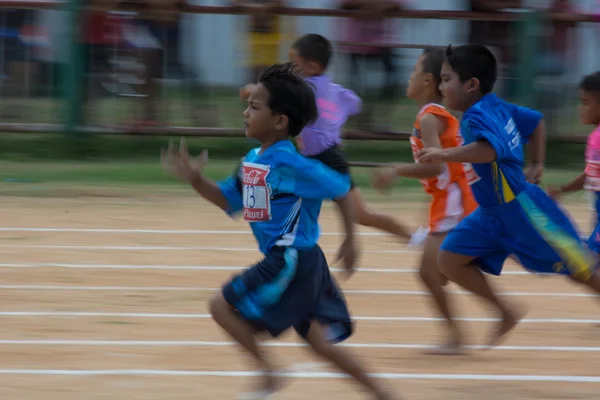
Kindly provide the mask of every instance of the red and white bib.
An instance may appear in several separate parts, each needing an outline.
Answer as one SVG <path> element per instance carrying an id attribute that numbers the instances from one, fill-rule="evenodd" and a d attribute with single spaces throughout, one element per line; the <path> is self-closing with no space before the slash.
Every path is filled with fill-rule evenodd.
<path id="1" fill-rule="evenodd" d="M 242 181 L 243 195 L 244 221 L 253 222 L 267 221 L 271 219 L 270 191 L 267 182 L 267 177 L 270 171 L 270 165 L 259 164 L 247 162 L 242 162 L 243 177 Z"/>

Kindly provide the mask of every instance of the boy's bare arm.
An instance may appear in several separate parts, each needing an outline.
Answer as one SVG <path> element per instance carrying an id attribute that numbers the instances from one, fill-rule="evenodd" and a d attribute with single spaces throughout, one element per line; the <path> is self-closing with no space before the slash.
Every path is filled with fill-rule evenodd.
<path id="1" fill-rule="evenodd" d="M 198 194 L 208 201 L 214 204 L 225 211 L 229 211 L 229 204 L 225 196 L 217 184 L 204 176 L 202 171 L 208 160 L 207 152 L 203 152 L 199 159 L 190 160 L 187 146 L 182 138 L 179 150 L 175 148 L 172 140 L 166 152 L 163 148 L 161 155 L 161 160 L 164 168 L 176 177 L 190 184 Z"/>
<path id="2" fill-rule="evenodd" d="M 525 169 L 525 174 L 527 179 L 530 183 L 539 184 L 541 180 L 544 168 L 546 151 L 546 128 L 544 120 L 542 119 L 530 137 L 528 145 L 529 160 L 528 165 Z"/>

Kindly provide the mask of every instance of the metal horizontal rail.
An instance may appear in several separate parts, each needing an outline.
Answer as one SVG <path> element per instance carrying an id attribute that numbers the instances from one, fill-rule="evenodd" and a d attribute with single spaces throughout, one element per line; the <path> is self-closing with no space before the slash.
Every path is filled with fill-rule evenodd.
<path id="1" fill-rule="evenodd" d="M 111 135 L 136 136 L 176 136 L 214 138 L 241 138 L 245 137 L 244 130 L 236 128 L 216 128 L 168 126 L 164 127 L 148 127 L 140 128 L 125 126 L 101 126 L 91 127 L 78 127 L 78 131 L 85 133 Z M 50 133 L 61 133 L 64 129 L 64 125 L 53 124 L 7 123 L 0 123 L 0 132 L 29 134 Z M 346 130 L 342 135 L 345 140 L 366 140 L 389 141 L 408 140 L 411 133 L 402 131 L 398 132 L 381 132 Z M 588 136 L 580 135 L 553 135 L 548 137 L 548 141 L 562 143 L 585 144 Z"/>
<path id="2" fill-rule="evenodd" d="M 489 13 L 440 10 L 398 10 L 385 12 L 383 16 L 390 18 L 413 19 L 458 20 L 497 21 L 517 21 L 523 13 L 520 12 L 507 12 Z M 363 11 L 322 8 L 307 8 L 282 7 L 273 9 L 273 13 L 278 15 L 301 16 L 348 17 L 369 18 L 379 14 L 375 12 L 366 13 Z M 254 7 L 234 6 L 203 6 L 184 4 L 180 7 L 182 12 L 204 14 L 241 15 L 253 15 L 262 12 Z M 63 8 L 69 3 L 65 1 L 16 0 L 0 0 L 0 8 L 41 9 L 56 9 Z M 547 15 L 551 20 L 573 22 L 600 22 L 598 15 L 583 13 L 552 13 Z M 89 9 L 100 9 L 96 7 L 85 7 Z"/>
<path id="3" fill-rule="evenodd" d="M 84 133 L 96 134 L 134 136 L 175 136 L 198 137 L 223 138 L 241 138 L 245 137 L 244 130 L 236 128 L 221 128 L 187 127 L 170 126 L 162 127 L 143 127 L 143 128 L 124 126 L 87 126 L 76 129 Z M 0 132 L 13 133 L 36 134 L 47 132 L 52 133 L 59 133 L 64 130 L 64 126 L 57 124 L 6 123 L 0 123 Z M 387 141 L 406 140 L 410 137 L 410 132 L 381 132 L 359 131 L 344 131 L 343 138 L 347 140 L 372 140 Z"/>

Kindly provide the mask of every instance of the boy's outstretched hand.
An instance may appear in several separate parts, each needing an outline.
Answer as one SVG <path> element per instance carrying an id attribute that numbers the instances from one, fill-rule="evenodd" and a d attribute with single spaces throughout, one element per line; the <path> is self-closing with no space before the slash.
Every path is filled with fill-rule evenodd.
<path id="1" fill-rule="evenodd" d="M 169 143 L 169 148 L 166 150 L 161 148 L 161 162 L 164 169 L 174 176 L 186 182 L 191 182 L 196 175 L 201 175 L 204 168 L 208 161 L 208 154 L 205 149 L 199 156 L 191 159 L 184 138 L 181 138 L 179 148 L 177 149 L 172 139 Z"/>
<path id="2" fill-rule="evenodd" d="M 346 279 L 350 278 L 355 271 L 355 267 L 358 259 L 359 252 L 355 240 L 351 239 L 346 239 L 343 243 L 338 252 L 335 262 L 336 263 L 341 260 L 343 261 L 345 270 L 344 276 Z"/>
<path id="3" fill-rule="evenodd" d="M 417 162 L 425 164 L 439 164 L 445 162 L 445 154 L 444 150 L 439 148 L 433 147 L 426 148 L 420 149 L 417 155 Z"/>
<path id="4" fill-rule="evenodd" d="M 547 190 L 547 192 L 548 196 L 555 200 L 559 200 L 560 197 L 564 194 L 563 190 L 559 187 L 549 187 Z"/>
<path id="5" fill-rule="evenodd" d="M 538 185 L 542 182 L 541 181 L 544 171 L 544 166 L 539 163 L 531 163 L 524 169 L 524 173 L 528 182 L 533 184 Z"/>
<path id="6" fill-rule="evenodd" d="M 385 167 L 381 167 L 375 170 L 372 177 L 371 184 L 373 188 L 380 192 L 387 192 L 397 178 L 396 168 L 392 166 L 387 166 Z"/>

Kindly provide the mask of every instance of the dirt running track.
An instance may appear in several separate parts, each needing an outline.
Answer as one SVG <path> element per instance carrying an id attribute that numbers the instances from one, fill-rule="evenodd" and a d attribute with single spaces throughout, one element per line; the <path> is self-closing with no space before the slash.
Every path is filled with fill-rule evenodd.
<path id="1" fill-rule="evenodd" d="M 125 198 L 71 197 L 0 197 L 0 399 L 40 400 L 63 399 L 232 399 L 251 384 L 253 367 L 208 318 L 206 301 L 237 270 L 261 257 L 245 223 L 233 221 L 190 195 L 138 195 Z M 421 355 L 425 348 L 440 341 L 443 330 L 413 273 L 420 253 L 373 231 L 363 230 L 361 271 L 343 285 L 358 325 L 357 333 L 347 344 L 378 374 L 409 399 L 484 400 L 527 399 L 597 399 L 600 388 L 600 306 L 592 296 L 562 278 L 530 276 L 508 262 L 505 276 L 493 280 L 511 301 L 530 310 L 526 319 L 500 348 L 486 352 L 475 349 L 470 356 L 438 357 Z M 288 386 L 276 399 L 362 400 L 367 396 L 326 365 L 321 367 L 290 333 L 281 342 L 269 342 L 271 352 L 282 368 L 296 367 L 288 373 Z M 472 344 L 482 344 L 494 316 L 473 297 L 459 292 L 453 296 Z M 331 258 L 340 241 L 339 226 L 331 206 L 325 204 L 322 221 L 324 235 L 320 242 Z M 393 204 L 379 205 L 416 228 L 420 224 L 425 204 L 402 204 L 395 208 Z M 569 207 L 581 228 L 587 231 L 590 217 L 584 204 Z"/>

